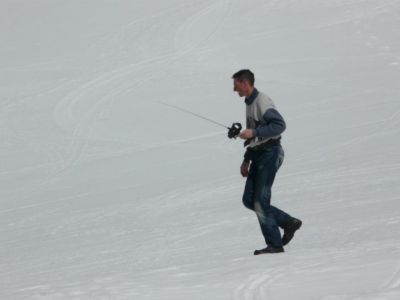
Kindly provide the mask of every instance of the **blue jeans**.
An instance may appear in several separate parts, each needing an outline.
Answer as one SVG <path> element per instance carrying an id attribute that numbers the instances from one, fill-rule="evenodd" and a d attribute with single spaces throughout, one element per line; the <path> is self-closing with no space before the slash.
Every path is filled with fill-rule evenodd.
<path id="1" fill-rule="evenodd" d="M 275 177 L 276 173 L 282 164 L 284 157 L 284 152 L 281 146 L 274 146 L 266 150 L 258 151 L 254 151 L 251 156 L 251 164 L 243 195 L 243 204 L 249 209 L 255 211 L 260 224 L 261 229 L 267 245 L 275 247 L 281 247 L 282 245 L 281 234 L 279 230 L 279 227 L 283 228 L 288 221 L 290 220 L 291 216 L 285 212 L 271 205 L 271 190 Z"/>

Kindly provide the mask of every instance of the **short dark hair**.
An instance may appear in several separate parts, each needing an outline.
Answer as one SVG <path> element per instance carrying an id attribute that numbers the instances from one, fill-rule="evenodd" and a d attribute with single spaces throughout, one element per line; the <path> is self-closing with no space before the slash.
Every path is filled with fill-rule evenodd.
<path id="1" fill-rule="evenodd" d="M 244 69 L 240 70 L 234 74 L 233 74 L 232 78 L 241 81 L 248 81 L 253 87 L 255 80 L 255 78 L 253 73 L 248 69 Z"/>

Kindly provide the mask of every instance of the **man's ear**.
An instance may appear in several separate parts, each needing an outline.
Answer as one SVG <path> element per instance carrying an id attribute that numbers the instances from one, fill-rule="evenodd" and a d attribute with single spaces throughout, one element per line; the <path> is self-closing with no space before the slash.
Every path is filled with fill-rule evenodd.
<path id="1" fill-rule="evenodd" d="M 245 88 L 249 91 L 253 88 L 251 84 L 247 81 L 243 81 Z"/>

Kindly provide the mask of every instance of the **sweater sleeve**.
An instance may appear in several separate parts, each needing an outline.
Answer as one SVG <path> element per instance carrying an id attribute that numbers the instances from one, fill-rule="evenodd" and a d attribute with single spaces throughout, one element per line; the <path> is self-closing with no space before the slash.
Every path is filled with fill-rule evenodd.
<path id="1" fill-rule="evenodd" d="M 264 113 L 263 118 L 265 120 L 266 124 L 255 129 L 255 131 L 256 137 L 267 138 L 271 138 L 279 136 L 286 128 L 286 124 L 283 118 L 279 112 L 275 109 L 274 108 L 270 108 Z"/>

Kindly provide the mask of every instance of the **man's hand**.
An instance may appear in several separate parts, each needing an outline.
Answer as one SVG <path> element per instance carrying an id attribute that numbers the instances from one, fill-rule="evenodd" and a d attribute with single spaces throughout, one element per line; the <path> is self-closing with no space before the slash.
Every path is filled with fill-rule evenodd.
<path id="1" fill-rule="evenodd" d="M 243 161 L 243 163 L 242 163 L 240 168 L 240 172 L 243 177 L 247 177 L 249 172 L 249 162 Z"/>
<path id="2" fill-rule="evenodd" d="M 246 140 L 251 138 L 255 135 L 254 134 L 252 129 L 246 129 L 241 132 L 240 131 L 239 137 L 242 139 Z"/>

